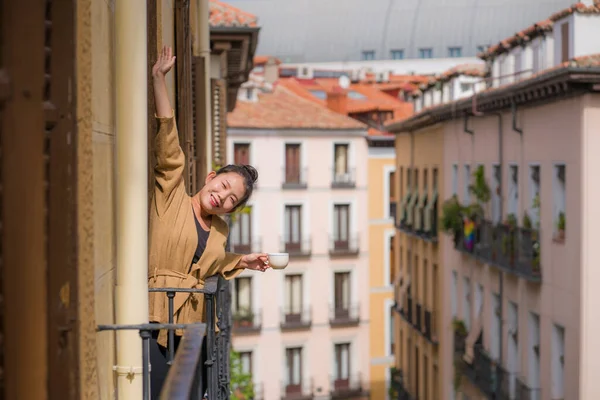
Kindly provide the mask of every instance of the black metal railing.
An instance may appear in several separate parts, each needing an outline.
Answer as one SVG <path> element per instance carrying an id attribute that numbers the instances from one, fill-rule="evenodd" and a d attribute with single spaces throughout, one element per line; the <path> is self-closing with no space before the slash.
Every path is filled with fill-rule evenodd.
<path id="1" fill-rule="evenodd" d="M 311 237 L 290 237 L 286 236 L 280 238 L 280 251 L 282 252 L 289 253 L 290 257 L 309 257 L 312 253 L 312 242 Z"/>
<path id="2" fill-rule="evenodd" d="M 406 319 L 411 325 L 413 322 L 413 301 L 412 296 L 408 295 L 407 298 L 405 312 Z"/>
<path id="3" fill-rule="evenodd" d="M 455 248 L 462 252 L 473 256 L 484 262 L 508 272 L 521 276 L 531 281 L 540 282 L 541 276 L 539 231 L 520 227 L 515 227 L 505 224 L 495 224 L 488 220 L 482 220 L 474 223 L 473 233 L 466 237 L 464 226 L 455 236 Z"/>
<path id="4" fill-rule="evenodd" d="M 310 399 L 314 397 L 314 387 L 313 383 L 312 378 L 302 378 L 298 381 L 294 382 L 285 381 L 281 383 L 281 399 L 288 399 L 301 400 Z"/>
<path id="5" fill-rule="evenodd" d="M 246 239 L 232 239 L 230 244 L 231 248 L 231 252 L 239 254 L 245 254 L 258 253 L 262 251 L 262 240 L 259 238 L 248 238 Z"/>
<path id="6" fill-rule="evenodd" d="M 356 305 L 338 305 L 331 307 L 330 322 L 330 326 L 335 327 L 347 326 L 358 325 L 360 322 L 360 309 L 358 304 Z"/>
<path id="7" fill-rule="evenodd" d="M 414 399 L 410 394 L 406 386 L 402 370 L 393 368 L 391 370 L 391 386 L 392 396 L 390 396 L 390 399 L 395 400 L 412 400 Z"/>
<path id="8" fill-rule="evenodd" d="M 282 318 L 280 324 L 281 330 L 298 330 L 309 329 L 312 324 L 312 312 L 310 307 L 300 309 L 288 309 L 284 308 L 282 311 Z"/>
<path id="9" fill-rule="evenodd" d="M 153 288 L 148 291 L 165 293 L 168 299 L 169 316 L 167 325 L 154 323 L 137 325 L 98 325 L 98 331 L 114 331 L 131 330 L 138 331 L 142 339 L 142 364 L 143 400 L 150 400 L 150 367 L 149 342 L 153 331 L 168 330 L 167 353 L 167 362 L 171 366 L 161 393 L 161 399 L 178 400 L 203 399 L 204 392 L 208 392 L 208 398 L 220 400 L 229 399 L 229 358 L 230 336 L 230 309 L 231 301 L 228 282 L 219 275 L 207 278 L 203 289 L 164 288 Z M 176 293 L 203 294 L 206 310 L 206 324 L 174 324 L 174 300 Z M 206 369 L 208 382 L 202 382 L 201 348 L 203 339 L 207 341 Z M 175 330 L 182 330 L 186 332 L 175 357 Z"/>
<path id="10" fill-rule="evenodd" d="M 329 254 L 332 256 L 357 255 L 359 252 L 359 238 L 358 234 L 342 238 L 333 236 L 330 237 Z"/>
<path id="11" fill-rule="evenodd" d="M 356 173 L 355 175 L 356 169 L 354 168 L 349 168 L 344 171 L 339 171 L 336 169 L 332 169 L 332 177 L 331 188 L 354 188 L 356 185 Z"/>
<path id="12" fill-rule="evenodd" d="M 433 343 L 438 343 L 438 336 L 436 320 L 436 316 L 434 312 L 428 309 L 425 309 L 424 314 L 424 320 L 423 333 L 426 339 Z"/>
<path id="13" fill-rule="evenodd" d="M 292 166 L 287 166 L 283 168 L 283 172 L 282 189 L 306 189 L 308 180 L 308 170 L 306 167 Z"/>
<path id="14" fill-rule="evenodd" d="M 332 377 L 330 386 L 331 398 L 346 398 L 359 395 L 359 394 L 363 393 L 365 389 L 360 374 L 354 375 Z"/>
<path id="15" fill-rule="evenodd" d="M 515 386 L 516 386 L 514 400 L 537 400 L 541 399 L 541 389 L 532 389 L 526 384 L 522 378 L 517 378 Z"/>
<path id="16" fill-rule="evenodd" d="M 465 362 L 465 367 L 463 368 L 463 372 L 475 386 L 479 388 L 479 390 L 490 398 L 496 394 L 497 386 L 499 384 L 497 368 L 495 364 L 492 360 L 481 344 L 475 344 L 474 349 L 473 360 L 470 364 Z"/>
<path id="17" fill-rule="evenodd" d="M 237 310 L 233 310 L 232 317 L 233 326 L 232 326 L 234 334 L 255 334 L 260 333 L 262 326 L 261 311 L 257 310 L 243 309 L 239 309 Z"/>

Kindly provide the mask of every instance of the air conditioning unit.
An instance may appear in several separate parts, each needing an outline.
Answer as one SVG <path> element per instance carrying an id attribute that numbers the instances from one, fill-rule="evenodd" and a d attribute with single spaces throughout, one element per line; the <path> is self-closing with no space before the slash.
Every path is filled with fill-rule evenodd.
<path id="1" fill-rule="evenodd" d="M 390 72 L 388 71 L 383 71 L 381 72 L 377 72 L 376 74 L 376 78 L 377 82 L 389 82 L 390 76 Z"/>
<path id="2" fill-rule="evenodd" d="M 312 67 L 306 66 L 298 66 L 298 68 L 297 77 L 301 79 L 313 79 L 314 75 L 314 71 Z"/>

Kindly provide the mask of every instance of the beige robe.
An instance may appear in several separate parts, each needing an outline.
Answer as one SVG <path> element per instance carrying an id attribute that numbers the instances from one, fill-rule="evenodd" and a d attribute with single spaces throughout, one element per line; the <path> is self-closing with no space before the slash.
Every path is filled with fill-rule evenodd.
<path id="1" fill-rule="evenodd" d="M 180 288 L 204 288 L 204 279 L 219 273 L 226 279 L 232 279 L 244 270 L 236 267 L 242 255 L 225 252 L 228 233 L 228 227 L 224 220 L 214 215 L 206 248 L 198 263 L 191 265 L 198 243 L 198 239 L 191 199 L 186 190 L 183 177 L 185 157 L 180 145 L 175 120 L 171 118 L 157 118 L 159 127 L 155 147 L 156 157 L 154 194 L 150 206 L 150 234 L 148 284 L 149 288 L 175 287 Z M 174 300 L 174 323 L 182 324 L 205 322 L 204 296 L 200 294 L 178 293 Z M 168 299 L 165 293 L 149 293 L 149 322 L 168 323 Z M 166 345 L 166 332 L 162 331 L 158 339 L 159 344 Z M 176 335 L 182 335 L 183 331 L 177 330 Z"/>

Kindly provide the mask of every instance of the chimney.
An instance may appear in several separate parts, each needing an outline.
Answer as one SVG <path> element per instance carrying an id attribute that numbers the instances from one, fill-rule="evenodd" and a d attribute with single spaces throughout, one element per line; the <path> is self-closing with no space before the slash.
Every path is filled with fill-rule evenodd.
<path id="1" fill-rule="evenodd" d="M 279 65 L 280 63 L 278 59 L 274 57 L 269 57 L 267 61 L 264 66 L 264 74 L 265 82 L 271 84 L 277 81 L 279 77 Z"/>
<path id="2" fill-rule="evenodd" d="M 338 86 L 334 86 L 331 90 L 327 92 L 327 96 L 326 103 L 328 108 L 333 111 L 340 114 L 347 115 L 347 95 L 344 89 Z"/>

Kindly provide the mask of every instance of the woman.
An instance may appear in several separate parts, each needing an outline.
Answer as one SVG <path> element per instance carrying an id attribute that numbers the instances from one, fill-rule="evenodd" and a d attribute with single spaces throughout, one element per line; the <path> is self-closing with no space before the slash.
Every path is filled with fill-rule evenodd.
<path id="1" fill-rule="evenodd" d="M 220 274 L 227 279 L 234 278 L 245 268 L 264 272 L 268 267 L 268 257 L 264 253 L 244 255 L 225 252 L 229 226 L 218 216 L 230 213 L 243 206 L 250 197 L 258 174 L 251 165 L 230 165 L 209 173 L 201 190 L 192 196 L 187 195 L 183 177 L 185 157 L 179 143 L 176 125 L 165 82 L 165 76 L 173 67 L 175 59 L 170 48 L 164 47 L 152 70 L 158 132 L 155 141 L 156 162 L 154 195 L 150 207 L 150 245 L 148 283 L 150 288 L 172 287 L 183 288 L 202 288 L 207 277 Z M 179 293 L 174 298 L 174 323 L 184 324 L 205 321 L 204 295 Z M 159 331 L 151 345 L 152 383 L 152 398 L 158 398 L 168 368 L 166 362 L 167 331 Z M 168 299 L 164 293 L 149 293 L 149 321 L 157 323 L 168 323 Z M 177 330 L 175 344 L 176 347 L 183 332 Z"/>

